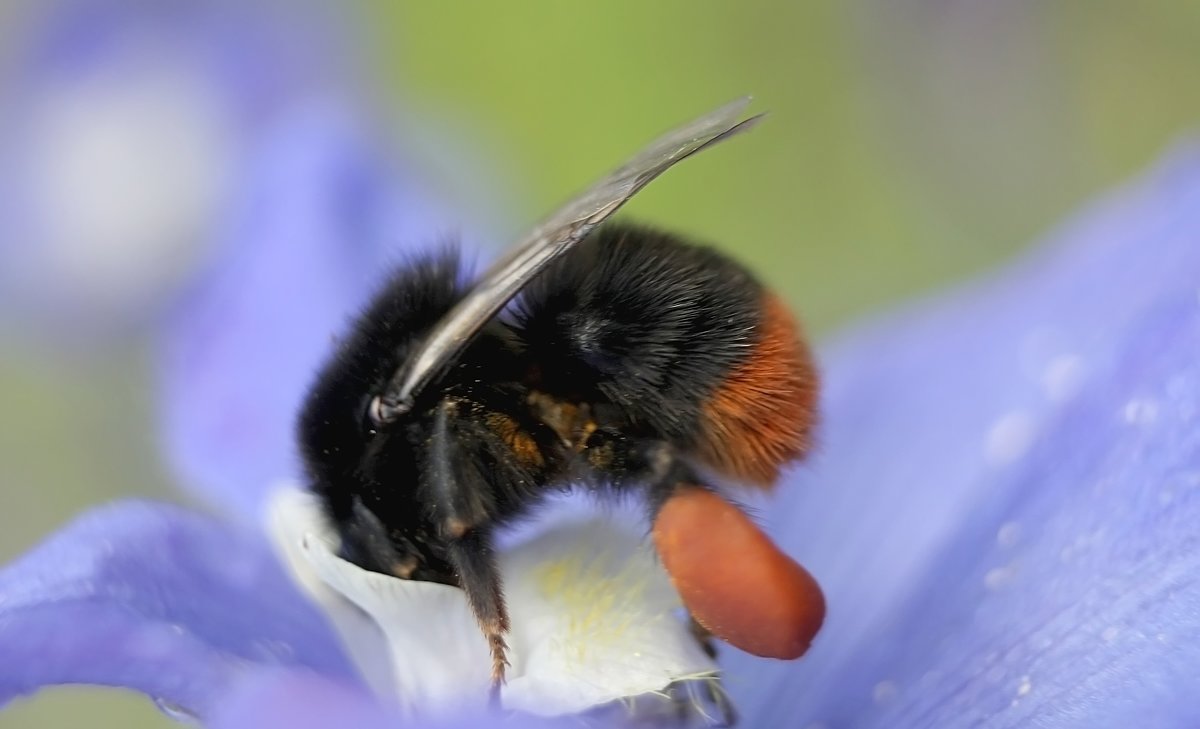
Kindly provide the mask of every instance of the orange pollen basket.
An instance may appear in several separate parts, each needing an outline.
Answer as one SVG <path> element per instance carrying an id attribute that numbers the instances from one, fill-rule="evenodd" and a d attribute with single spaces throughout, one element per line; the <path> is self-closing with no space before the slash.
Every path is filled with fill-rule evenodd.
<path id="1" fill-rule="evenodd" d="M 663 505 L 652 528 L 656 549 L 681 599 L 698 623 L 717 637 L 742 650 L 759 656 L 791 660 L 804 654 L 824 621 L 825 599 L 813 576 L 779 549 L 745 514 L 716 494 L 699 488 L 683 487 Z"/>

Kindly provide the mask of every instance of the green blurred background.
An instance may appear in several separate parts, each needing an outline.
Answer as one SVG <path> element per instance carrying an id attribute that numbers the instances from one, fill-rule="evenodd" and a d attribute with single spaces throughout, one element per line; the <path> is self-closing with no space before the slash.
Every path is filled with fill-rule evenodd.
<path id="1" fill-rule="evenodd" d="M 682 2 L 390 3 L 366 3 L 361 24 L 370 71 L 410 128 L 435 131 L 437 142 L 407 144 L 458 156 L 456 168 L 478 177 L 463 183 L 498 192 L 487 204 L 504 207 L 500 234 L 509 236 L 663 130 L 734 97 L 751 92 L 772 117 L 757 132 L 687 164 L 647 190 L 628 209 L 638 217 L 695 234 L 730 249 L 788 297 L 820 337 L 852 319 L 953 280 L 974 275 L 1010 257 L 1090 197 L 1141 170 L 1200 120 L 1200 4 L 1171 0 L 1034 2 L 1030 1 Z M 7 561 L 89 504 L 130 494 L 180 500 L 156 452 L 150 373 L 143 345 L 58 356 L 37 348 L 5 346 L 0 364 L 0 475 L 3 479 L 0 557 Z M 0 727 L 151 727 L 171 724 L 141 697 L 91 689 L 59 689 L 14 703 L 0 714 Z"/>

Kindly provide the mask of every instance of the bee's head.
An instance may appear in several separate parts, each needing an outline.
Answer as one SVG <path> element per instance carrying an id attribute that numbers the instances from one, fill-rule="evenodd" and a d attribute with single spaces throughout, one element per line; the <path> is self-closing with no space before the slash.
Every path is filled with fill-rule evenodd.
<path id="1" fill-rule="evenodd" d="M 300 452 L 312 491 L 321 499 L 328 517 L 341 533 L 347 558 L 371 570 L 393 573 L 408 571 L 415 558 L 422 564 L 439 560 L 420 516 L 423 511 L 411 502 L 415 489 L 410 487 L 419 477 L 418 462 L 423 415 L 410 411 L 385 420 L 379 417 L 377 403 L 398 370 L 434 325 L 462 295 L 458 258 L 452 251 L 414 261 L 396 272 L 355 323 L 315 379 L 299 415 L 297 431 Z"/>

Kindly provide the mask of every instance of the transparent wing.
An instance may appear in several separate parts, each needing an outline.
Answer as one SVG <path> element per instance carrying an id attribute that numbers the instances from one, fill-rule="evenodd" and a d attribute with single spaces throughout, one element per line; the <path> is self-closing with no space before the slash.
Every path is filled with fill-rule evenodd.
<path id="1" fill-rule="evenodd" d="M 434 328 L 420 347 L 399 371 L 380 400 L 381 415 L 387 420 L 408 409 L 413 398 L 440 370 L 443 365 L 457 356 L 484 324 L 493 317 L 543 268 L 578 242 L 656 177 L 683 159 L 754 126 L 763 115 L 740 120 L 751 99 L 745 96 L 663 136 L 619 168 L 576 197 L 546 219 L 489 269 L 466 295 Z"/>

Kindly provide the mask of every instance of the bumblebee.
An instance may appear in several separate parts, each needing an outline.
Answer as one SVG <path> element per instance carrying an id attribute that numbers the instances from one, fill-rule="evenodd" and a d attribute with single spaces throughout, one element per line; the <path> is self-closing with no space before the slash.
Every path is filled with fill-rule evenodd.
<path id="1" fill-rule="evenodd" d="M 449 250 L 418 257 L 396 270 L 358 319 L 318 376 L 299 417 L 299 440 L 312 488 L 341 538 L 342 556 L 370 571 L 461 587 L 490 646 L 494 687 L 504 679 L 509 621 L 492 543 L 496 530 L 527 513 L 552 492 L 581 487 L 601 494 L 635 492 L 643 498 L 653 521 L 678 494 L 701 490 L 712 495 L 711 477 L 764 488 L 774 482 L 781 467 L 809 451 L 818 383 L 810 352 L 786 306 L 741 265 L 722 254 L 660 230 L 629 224 L 602 223 L 640 189 L 676 162 L 754 126 L 759 117 L 739 121 L 746 100 L 735 102 L 668 135 L 556 213 L 477 281 L 465 281 L 457 254 Z M 706 564 L 686 568 L 704 580 Z M 750 553 L 727 555 L 732 560 L 756 558 Z M 670 574 L 678 560 L 663 560 Z M 723 588 L 703 584 L 705 594 Z"/>

